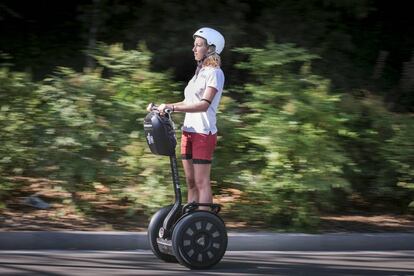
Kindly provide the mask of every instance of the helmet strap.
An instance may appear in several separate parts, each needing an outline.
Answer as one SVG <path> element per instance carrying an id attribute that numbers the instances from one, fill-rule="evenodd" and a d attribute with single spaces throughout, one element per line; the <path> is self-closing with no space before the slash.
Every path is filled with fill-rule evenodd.
<path id="1" fill-rule="evenodd" d="M 200 62 L 202 62 L 200 63 L 204 62 L 204 60 L 210 56 L 214 55 L 215 53 L 215 48 L 213 51 L 209 53 L 208 51 L 207 55 L 206 53 Z M 208 49 L 210 49 L 210 46 L 208 46 Z"/>

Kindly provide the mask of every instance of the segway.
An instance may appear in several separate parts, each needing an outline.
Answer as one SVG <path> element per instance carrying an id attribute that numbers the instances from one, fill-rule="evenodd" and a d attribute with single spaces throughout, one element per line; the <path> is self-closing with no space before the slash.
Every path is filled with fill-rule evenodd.
<path id="1" fill-rule="evenodd" d="M 182 200 L 175 148 L 177 143 L 176 139 L 175 132 L 170 110 L 166 110 L 164 114 L 160 114 L 154 104 L 149 113 L 144 120 L 144 130 L 148 146 L 153 154 L 166 156 L 170 156 L 170 161 L 172 176 L 172 180 L 175 196 L 175 200 L 174 204 L 163 208 L 156 212 L 151 219 L 148 229 L 148 236 L 150 245 L 153 252 L 158 258 L 167 262 L 177 262 L 191 269 L 204 269 L 212 267 L 220 261 L 224 255 L 227 248 L 227 233 L 225 225 L 223 221 L 218 215 L 221 208 L 220 204 L 206 203 L 198 203 L 194 202 L 182 205 Z M 199 206 L 207 206 L 210 210 L 199 210 Z"/>

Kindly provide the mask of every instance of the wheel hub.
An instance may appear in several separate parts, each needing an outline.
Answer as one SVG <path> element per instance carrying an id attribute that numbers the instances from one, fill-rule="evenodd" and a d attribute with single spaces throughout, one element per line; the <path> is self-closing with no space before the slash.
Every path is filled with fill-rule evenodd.
<path id="1" fill-rule="evenodd" d="M 197 236 L 195 240 L 195 242 L 199 247 L 200 245 L 201 249 L 206 249 L 204 248 L 208 247 L 209 243 L 209 239 L 208 235 L 204 234 L 206 233 L 202 233 L 198 235 Z"/>

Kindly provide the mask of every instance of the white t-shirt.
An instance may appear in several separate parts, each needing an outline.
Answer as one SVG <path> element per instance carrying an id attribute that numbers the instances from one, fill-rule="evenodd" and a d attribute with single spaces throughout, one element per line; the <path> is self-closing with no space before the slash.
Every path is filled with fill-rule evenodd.
<path id="1" fill-rule="evenodd" d="M 225 79 L 223 72 L 220 68 L 208 67 L 202 67 L 198 73 L 198 75 L 194 75 L 192 79 L 188 83 L 184 91 L 185 96 L 184 103 L 197 103 L 202 99 L 206 88 L 210 86 L 218 90 L 217 91 L 213 99 L 206 112 L 186 113 L 182 131 L 193 132 L 207 134 L 214 134 L 217 132 L 216 121 L 216 115 L 223 89 Z"/>

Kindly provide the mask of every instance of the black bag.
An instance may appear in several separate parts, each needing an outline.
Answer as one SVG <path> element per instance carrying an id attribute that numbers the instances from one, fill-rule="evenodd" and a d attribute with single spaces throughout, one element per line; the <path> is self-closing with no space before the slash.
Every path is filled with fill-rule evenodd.
<path id="1" fill-rule="evenodd" d="M 170 114 L 161 115 L 156 111 L 152 111 L 144 118 L 144 130 L 146 138 L 147 143 L 152 153 L 159 155 L 171 156 L 175 155 L 175 148 L 177 143 L 173 123 L 170 118 Z"/>

